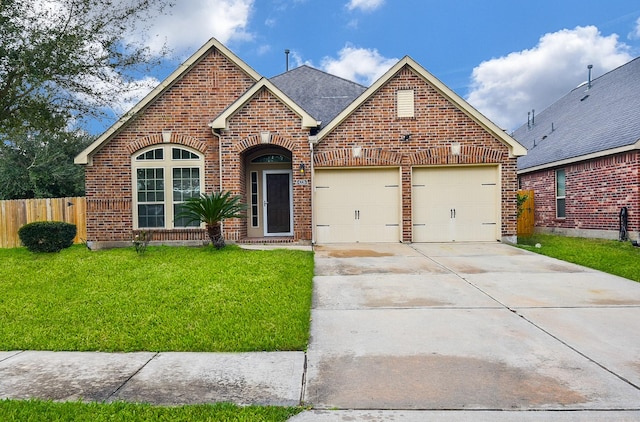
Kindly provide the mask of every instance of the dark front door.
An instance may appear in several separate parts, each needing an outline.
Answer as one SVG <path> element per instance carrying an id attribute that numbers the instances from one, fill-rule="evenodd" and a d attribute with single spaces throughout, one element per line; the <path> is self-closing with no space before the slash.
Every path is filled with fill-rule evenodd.
<path id="1" fill-rule="evenodd" d="M 291 210 L 291 171 L 272 170 L 264 172 L 264 200 L 265 235 L 292 235 Z"/>

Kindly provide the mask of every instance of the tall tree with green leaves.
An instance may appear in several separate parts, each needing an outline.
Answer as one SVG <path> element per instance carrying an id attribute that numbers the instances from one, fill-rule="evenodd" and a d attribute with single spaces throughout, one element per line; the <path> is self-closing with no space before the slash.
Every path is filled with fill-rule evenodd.
<path id="1" fill-rule="evenodd" d="M 15 135 L 10 142 L 0 143 L 0 199 L 54 198 L 59 197 L 72 197 L 84 195 L 84 169 L 80 166 L 74 165 L 73 160 L 76 155 L 89 145 L 93 138 L 81 132 L 58 131 L 48 132 L 44 132 Z"/>
<path id="2" fill-rule="evenodd" d="M 73 164 L 73 158 L 88 142 L 87 136 L 74 129 L 82 126 L 83 122 L 106 117 L 115 104 L 127 103 L 135 99 L 141 89 L 149 90 L 144 74 L 166 54 L 166 48 L 152 53 L 145 45 L 145 30 L 150 19 L 168 9 L 170 0 L 0 0 L 0 199 L 71 196 L 79 195 L 84 191 L 82 169 Z"/>
<path id="3" fill-rule="evenodd" d="M 1 0 L 0 5 L 0 139 L 6 141 L 17 131 L 44 131 L 61 130 L 71 122 L 101 116 L 116 98 L 122 99 L 139 87 L 139 80 L 149 66 L 158 63 L 158 55 L 152 54 L 141 39 L 145 29 L 145 22 L 158 13 L 163 13 L 168 5 L 166 0 Z"/>

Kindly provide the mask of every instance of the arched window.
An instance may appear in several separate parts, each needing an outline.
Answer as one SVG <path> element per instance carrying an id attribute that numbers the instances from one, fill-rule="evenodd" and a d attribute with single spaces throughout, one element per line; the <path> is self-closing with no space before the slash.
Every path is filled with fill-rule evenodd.
<path id="1" fill-rule="evenodd" d="M 173 144 L 164 144 L 151 146 L 132 156 L 133 185 L 133 203 L 134 228 L 139 229 L 151 228 L 164 229 L 191 227 L 201 227 L 198 222 L 187 223 L 185 219 L 174 218 L 180 211 L 181 204 L 188 198 L 199 196 L 203 188 L 204 160 L 201 154 L 186 147 Z"/>

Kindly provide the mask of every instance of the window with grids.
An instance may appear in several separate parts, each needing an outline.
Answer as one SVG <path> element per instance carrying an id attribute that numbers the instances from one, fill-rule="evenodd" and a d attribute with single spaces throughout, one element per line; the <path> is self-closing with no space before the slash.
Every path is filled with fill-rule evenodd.
<path id="1" fill-rule="evenodd" d="M 200 227 L 200 222 L 175 217 L 180 213 L 182 204 L 189 198 L 199 196 L 202 190 L 202 180 L 204 161 L 201 155 L 182 146 L 168 145 L 152 146 L 132 157 L 134 198 L 134 226 L 139 229 L 146 228 L 154 228 L 165 229 L 189 227 Z"/>

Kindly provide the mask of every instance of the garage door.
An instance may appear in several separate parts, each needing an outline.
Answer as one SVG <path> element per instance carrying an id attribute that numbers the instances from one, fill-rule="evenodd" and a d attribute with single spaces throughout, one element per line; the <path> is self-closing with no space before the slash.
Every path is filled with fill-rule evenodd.
<path id="1" fill-rule="evenodd" d="M 413 172 L 412 185 L 413 223 L 413 242 L 480 241 L 494 241 L 500 238 L 499 215 L 499 203 L 498 166 L 474 167 L 415 168 Z"/>
<path id="2" fill-rule="evenodd" d="M 395 168 L 383 169 L 348 169 L 316 170 L 314 196 L 316 241 L 320 243 L 345 242 L 398 242 L 400 238 L 400 204 L 401 192 L 399 174 L 399 169 Z"/>

